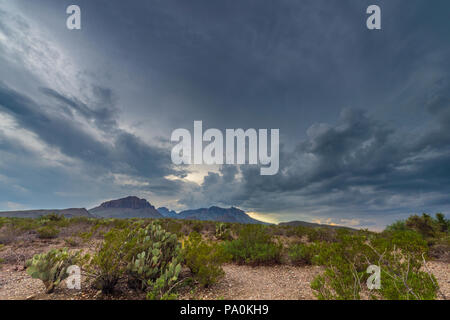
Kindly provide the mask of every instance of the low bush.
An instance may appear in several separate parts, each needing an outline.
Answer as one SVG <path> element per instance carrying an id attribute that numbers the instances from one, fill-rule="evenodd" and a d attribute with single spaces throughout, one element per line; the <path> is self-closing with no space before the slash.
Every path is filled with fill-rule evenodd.
<path id="1" fill-rule="evenodd" d="M 52 239 L 57 237 L 60 231 L 55 227 L 51 226 L 45 226 L 38 228 L 36 231 L 40 239 Z"/>
<path id="2" fill-rule="evenodd" d="M 288 249 L 288 255 L 292 263 L 297 264 L 301 264 L 312 265 L 313 261 L 319 250 L 319 244 L 315 243 L 308 244 L 300 243 L 293 243 Z"/>
<path id="3" fill-rule="evenodd" d="M 93 286 L 105 293 L 111 293 L 120 279 L 124 276 L 127 264 L 125 259 L 129 252 L 129 246 L 127 240 L 130 233 L 130 229 L 112 229 L 104 235 L 104 240 L 96 254 L 92 257 L 86 256 L 88 262 L 86 265 L 86 270 L 89 276 L 94 279 Z"/>
<path id="4" fill-rule="evenodd" d="M 318 227 L 314 228 L 309 228 L 306 230 L 306 234 L 309 242 L 313 242 L 317 241 L 324 242 L 322 241 L 328 242 L 332 242 L 336 241 L 336 239 L 337 231 L 331 228 L 321 227 Z"/>
<path id="5" fill-rule="evenodd" d="M 183 252 L 183 257 L 186 265 L 191 271 L 202 286 L 209 286 L 217 282 L 224 274 L 222 267 L 223 264 L 232 258 L 225 252 L 223 245 L 211 242 L 204 241 L 199 233 L 192 232 L 185 244 Z"/>
<path id="6" fill-rule="evenodd" d="M 419 233 L 407 230 L 391 232 L 376 236 L 368 236 L 364 234 L 339 234 L 337 242 L 321 247 L 318 254 L 314 257 L 313 261 L 326 266 L 325 272 L 314 279 L 311 285 L 319 299 L 359 299 L 363 284 L 370 275 L 366 272 L 368 265 L 376 265 L 380 267 L 381 273 L 381 289 L 371 292 L 371 298 L 392 299 L 434 299 L 439 288 L 433 276 L 421 271 L 428 248 L 426 242 Z"/>
<path id="7" fill-rule="evenodd" d="M 232 258 L 232 260 L 238 263 L 258 265 L 263 264 L 279 263 L 281 261 L 282 245 L 281 243 L 276 243 L 270 234 L 266 233 L 266 227 L 262 225 L 250 225 L 250 224 L 243 227 L 239 234 L 239 238 L 235 240 L 226 242 L 224 243 L 225 250 Z"/>

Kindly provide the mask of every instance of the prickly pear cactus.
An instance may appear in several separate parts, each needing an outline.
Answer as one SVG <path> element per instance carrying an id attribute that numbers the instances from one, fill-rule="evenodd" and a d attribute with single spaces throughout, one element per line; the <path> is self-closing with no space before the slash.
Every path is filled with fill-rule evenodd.
<path id="1" fill-rule="evenodd" d="M 26 262 L 27 272 L 32 278 L 36 278 L 42 280 L 46 288 L 46 293 L 51 293 L 58 284 L 69 276 L 66 271 L 69 266 L 77 264 L 80 256 L 80 252 L 70 253 L 66 247 L 62 249 L 54 249 L 46 253 L 38 254 L 34 255 L 33 258 Z"/>
<path id="2" fill-rule="evenodd" d="M 145 228 L 142 228 L 137 231 L 137 238 L 136 247 L 139 249 L 137 254 L 132 259 L 128 266 L 129 284 L 132 288 L 144 290 L 148 287 L 149 281 L 154 281 L 163 275 L 169 267 L 171 263 L 177 263 L 180 259 L 180 247 L 178 243 L 176 235 L 166 232 L 160 225 L 152 223 Z"/>
<path id="3" fill-rule="evenodd" d="M 158 299 L 165 300 L 175 298 L 171 293 L 172 290 L 176 284 L 179 274 L 181 270 L 181 264 L 176 261 L 171 261 L 173 262 L 169 263 L 164 273 L 161 274 L 159 278 L 154 281 L 148 279 L 148 285 L 149 289 L 147 293 L 147 299 L 152 300 Z"/>
<path id="4" fill-rule="evenodd" d="M 228 240 L 228 239 L 230 236 L 230 231 L 228 227 L 225 223 L 217 223 L 216 225 L 215 236 L 217 239 L 222 240 Z"/>

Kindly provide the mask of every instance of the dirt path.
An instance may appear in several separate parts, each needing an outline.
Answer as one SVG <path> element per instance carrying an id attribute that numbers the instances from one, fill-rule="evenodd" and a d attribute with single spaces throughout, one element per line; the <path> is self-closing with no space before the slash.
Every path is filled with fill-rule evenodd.
<path id="1" fill-rule="evenodd" d="M 324 269 L 316 266 L 304 266 L 300 267 L 287 265 L 263 266 L 256 267 L 232 265 L 224 265 L 225 276 L 219 283 L 210 288 L 204 289 L 185 295 L 179 298 L 186 299 L 232 299 L 255 300 L 287 300 L 310 299 L 314 298 L 310 285 L 310 281 Z"/>

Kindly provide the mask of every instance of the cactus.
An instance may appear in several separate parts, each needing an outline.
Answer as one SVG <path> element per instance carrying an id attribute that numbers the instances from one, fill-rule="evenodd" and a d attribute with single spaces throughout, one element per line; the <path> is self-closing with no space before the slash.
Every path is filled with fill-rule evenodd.
<path id="1" fill-rule="evenodd" d="M 175 257 L 174 260 L 168 264 L 166 270 L 154 281 L 149 279 L 147 283 L 149 289 L 147 293 L 147 299 L 152 300 L 158 299 L 165 300 L 175 298 L 171 292 L 177 283 L 178 277 L 181 270 L 181 265 Z"/>
<path id="2" fill-rule="evenodd" d="M 27 272 L 32 278 L 36 278 L 42 280 L 46 288 L 46 293 L 51 293 L 59 283 L 68 277 L 68 275 L 66 271 L 69 266 L 76 264 L 80 256 L 80 252 L 70 253 L 66 247 L 62 249 L 54 249 L 46 253 L 38 254 L 34 255 L 33 258 L 26 262 Z"/>
<path id="3" fill-rule="evenodd" d="M 133 288 L 143 290 L 147 289 L 150 283 L 158 282 L 161 277 L 166 274 L 171 267 L 178 264 L 180 249 L 176 235 L 166 232 L 160 225 L 152 223 L 145 228 L 139 229 L 135 235 L 137 252 L 133 256 L 127 268 L 128 272 L 129 280 L 128 284 Z"/>
<path id="4" fill-rule="evenodd" d="M 229 240 L 230 236 L 231 236 L 230 231 L 227 225 L 226 224 L 221 222 L 216 224 L 215 237 L 220 240 Z"/>

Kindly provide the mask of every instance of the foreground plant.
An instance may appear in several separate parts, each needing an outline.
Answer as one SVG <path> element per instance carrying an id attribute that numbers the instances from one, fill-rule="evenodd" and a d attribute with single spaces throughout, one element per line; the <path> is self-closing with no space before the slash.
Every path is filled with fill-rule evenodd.
<path id="1" fill-rule="evenodd" d="M 128 283 L 133 288 L 142 290 L 146 290 L 157 282 L 160 283 L 164 279 L 169 280 L 178 276 L 179 272 L 174 272 L 181 269 L 181 264 L 180 247 L 176 235 L 165 231 L 159 224 L 151 223 L 145 228 L 141 228 L 134 232 L 129 241 L 132 245 L 131 251 L 128 257 L 129 262 L 127 268 L 127 274 L 129 278 Z M 162 287 L 166 287 L 165 283 Z"/>
<path id="2" fill-rule="evenodd" d="M 425 257 L 428 249 L 426 243 L 420 234 L 410 231 L 396 231 L 386 235 L 375 237 L 367 237 L 363 235 L 357 235 L 343 234 L 338 237 L 339 241 L 322 248 L 314 261 L 327 267 L 324 273 L 316 277 L 310 286 L 315 291 L 315 295 L 320 299 L 336 299 L 340 300 L 359 299 L 363 286 L 369 275 L 366 271 L 369 265 L 377 265 L 381 271 L 381 288 L 370 292 L 369 297 L 373 299 L 404 300 L 423 300 L 436 298 L 439 288 L 433 275 L 422 271 L 425 261 Z"/>
<path id="3" fill-rule="evenodd" d="M 56 286 L 69 276 L 67 272 L 67 268 L 72 265 L 76 265 L 80 260 L 80 252 L 71 252 L 66 248 L 61 249 L 54 249 L 46 253 L 38 254 L 34 255 L 33 258 L 26 262 L 26 272 L 33 278 L 42 280 L 46 288 L 46 293 L 50 293 L 53 292 Z"/>
<path id="4" fill-rule="evenodd" d="M 196 232 L 192 232 L 185 243 L 183 255 L 186 265 L 191 271 L 194 276 L 199 282 L 203 286 L 207 287 L 217 282 L 224 274 L 222 267 L 223 264 L 232 258 L 225 252 L 224 248 L 221 244 L 209 242 L 202 239 L 201 235 Z"/>
<path id="5" fill-rule="evenodd" d="M 239 263 L 256 265 L 278 263 L 280 262 L 282 250 L 282 243 L 276 243 L 271 235 L 267 231 L 267 227 L 260 225 L 245 225 L 239 234 L 239 238 L 235 240 L 226 242 L 225 247 L 227 254 L 231 255 L 233 261 Z"/>

